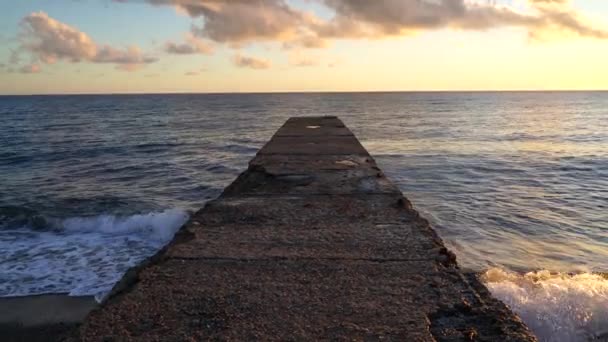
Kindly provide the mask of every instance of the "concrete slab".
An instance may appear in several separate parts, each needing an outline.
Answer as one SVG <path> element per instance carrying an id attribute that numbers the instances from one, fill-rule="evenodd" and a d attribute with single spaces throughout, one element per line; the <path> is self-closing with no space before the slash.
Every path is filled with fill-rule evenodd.
<path id="1" fill-rule="evenodd" d="M 218 198 L 193 215 L 170 244 L 144 266 L 131 271 L 115 292 L 100 308 L 93 311 L 71 339 L 84 341 L 247 340 L 280 340 L 508 341 L 537 341 L 525 325 L 501 302 L 494 299 L 477 278 L 461 272 L 452 253 L 448 251 L 425 219 L 420 217 L 411 204 L 382 173 L 354 136 L 343 135 L 348 129 L 335 117 L 290 119 L 250 163 L 250 167 Z"/>
<path id="2" fill-rule="evenodd" d="M 319 155 L 312 159 L 308 156 L 298 155 L 258 155 L 250 161 L 249 166 L 254 169 L 262 169 L 266 172 L 273 175 L 294 174 L 299 174 L 303 172 L 313 172 L 339 170 L 371 170 L 370 172 L 376 174 L 381 171 L 370 156 L 360 155 Z"/>
<path id="3" fill-rule="evenodd" d="M 471 318 L 479 319 L 463 334 L 476 334 L 478 340 L 509 341 L 526 340 L 526 330 L 513 329 L 508 321 L 498 322 L 488 328 L 488 312 L 481 308 L 486 304 L 476 299 L 476 294 L 455 270 L 435 272 L 416 262 L 392 262 L 313 260 L 182 260 L 170 259 L 144 270 L 133 291 L 119 299 L 107 303 L 103 315 L 91 315 L 81 330 L 83 340 L 111 340 L 119 331 L 121 336 L 142 341 L 159 340 L 159 335 L 164 340 L 303 340 L 379 340 L 383 339 L 435 341 L 428 329 L 435 321 L 429 318 L 446 310 L 453 310 L 453 317 Z"/>
<path id="4" fill-rule="evenodd" d="M 282 127 L 288 126 L 305 128 L 309 126 L 327 127 L 342 128 L 346 127 L 340 119 L 335 116 L 320 116 L 318 117 L 294 117 L 290 118 L 286 121 Z"/>
<path id="5" fill-rule="evenodd" d="M 300 120 L 293 121 L 287 121 L 274 135 L 278 137 L 321 136 L 353 136 L 353 133 L 338 120 L 324 120 L 320 122 L 316 122 L 310 121 L 309 124 Z"/>
<path id="6" fill-rule="evenodd" d="M 380 172 L 372 169 L 359 169 L 343 170 L 339 172 L 331 171 L 307 171 L 287 173 L 271 174 L 262 169 L 256 169 L 240 175 L 224 192 L 224 196 L 241 195 L 277 195 L 314 194 L 400 194 L 399 189 Z"/>
<path id="7" fill-rule="evenodd" d="M 194 238 L 191 242 L 172 246 L 167 252 L 170 257 L 183 258 L 237 258 L 244 259 L 311 258 L 361 260 L 360 259 L 393 261 L 428 260 L 428 267 L 432 267 L 439 260 L 447 260 L 447 256 L 437 252 L 444 247 L 435 236 L 423 228 L 408 224 L 376 224 L 364 222 L 345 225 L 343 223 L 296 226 L 291 225 L 283 226 L 274 224 L 234 225 L 206 227 L 192 231 Z"/>
<path id="8" fill-rule="evenodd" d="M 354 136 L 309 136 L 287 137 L 274 136 L 257 154 L 266 155 L 278 154 L 285 155 L 311 155 L 315 156 L 322 155 L 369 155 L 368 153 Z"/>
<path id="9" fill-rule="evenodd" d="M 266 224 L 270 222 L 283 226 L 292 225 L 296 226 L 309 225 L 317 225 L 327 223 L 340 223 L 347 226 L 353 223 L 363 220 L 371 220 L 378 223 L 385 223 L 404 222 L 408 223 L 425 224 L 428 228 L 428 222 L 424 219 L 419 217 L 417 212 L 411 208 L 409 201 L 400 194 L 350 194 L 310 195 L 246 196 L 225 196 L 207 203 L 205 207 L 194 215 L 192 219 L 192 225 L 197 224 L 207 226 L 237 224 Z"/>

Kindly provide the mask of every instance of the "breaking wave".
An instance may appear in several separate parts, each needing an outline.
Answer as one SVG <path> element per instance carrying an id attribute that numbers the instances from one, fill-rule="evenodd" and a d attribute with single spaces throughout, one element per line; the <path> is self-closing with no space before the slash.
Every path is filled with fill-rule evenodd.
<path id="1" fill-rule="evenodd" d="M 482 279 L 494 296 L 501 300 L 516 312 L 541 341 L 563 342 L 570 341 L 608 341 L 608 276 L 604 274 L 586 273 L 573 274 L 549 272 L 545 270 L 520 274 L 507 271 L 497 268 L 491 268 L 482 275 Z"/>
<path id="2" fill-rule="evenodd" d="M 75 217 L 62 220 L 45 220 L 54 227 L 45 230 L 35 229 L 25 226 L 15 226 L 13 230 L 5 227 L 0 231 L 0 244 L 4 247 L 0 251 L 0 296 L 19 296 L 49 293 L 66 293 L 73 296 L 94 296 L 100 301 L 122 277 L 128 269 L 137 265 L 170 241 L 175 233 L 188 220 L 188 215 L 185 211 L 173 209 L 164 211 L 126 216 L 102 215 L 94 217 Z"/>

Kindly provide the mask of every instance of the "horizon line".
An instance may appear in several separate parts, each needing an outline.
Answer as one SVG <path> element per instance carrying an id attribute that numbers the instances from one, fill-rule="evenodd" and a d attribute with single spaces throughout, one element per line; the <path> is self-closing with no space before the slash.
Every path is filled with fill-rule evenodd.
<path id="1" fill-rule="evenodd" d="M 250 94 L 313 94 L 366 93 L 516 93 L 518 92 L 523 93 L 527 92 L 531 93 L 570 92 L 608 92 L 608 89 L 514 89 L 507 89 L 503 90 L 329 90 L 318 90 L 270 91 L 231 91 L 194 92 L 185 91 L 163 92 L 88 92 L 76 93 L 72 92 L 58 93 L 39 93 L 7 94 L 0 94 L 0 97 L 19 96 L 89 96 L 96 95 L 100 96 L 117 95 L 224 95 L 241 94 L 245 95 Z"/>

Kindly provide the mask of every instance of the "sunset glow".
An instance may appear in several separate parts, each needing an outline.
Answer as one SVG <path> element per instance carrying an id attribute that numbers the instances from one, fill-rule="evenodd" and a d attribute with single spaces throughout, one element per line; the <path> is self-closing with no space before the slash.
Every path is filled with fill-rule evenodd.
<path id="1" fill-rule="evenodd" d="M 417 1 L 397 0 L 375 1 L 307 0 L 227 1 L 213 0 L 109 1 L 37 1 L 1 4 L 0 94 L 205 92 L 340 91 L 454 90 L 582 90 L 608 89 L 608 2 L 593 0 L 516 0 L 478 1 L 466 0 Z"/>

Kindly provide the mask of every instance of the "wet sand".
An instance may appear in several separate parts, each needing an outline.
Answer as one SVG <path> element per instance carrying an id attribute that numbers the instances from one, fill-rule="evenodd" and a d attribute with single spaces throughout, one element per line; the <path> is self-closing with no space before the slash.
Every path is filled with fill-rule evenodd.
<path id="1" fill-rule="evenodd" d="M 97 303 L 93 297 L 72 297 L 61 294 L 50 294 L 44 295 L 0 298 L 0 340 L 5 341 L 57 341 L 79 324 L 92 309 L 96 307 Z"/>

